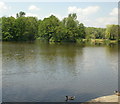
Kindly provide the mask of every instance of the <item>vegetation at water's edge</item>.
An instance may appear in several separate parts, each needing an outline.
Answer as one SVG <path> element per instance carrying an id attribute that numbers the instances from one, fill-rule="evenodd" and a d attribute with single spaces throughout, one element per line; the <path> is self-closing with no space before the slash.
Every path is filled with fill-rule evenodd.
<path id="1" fill-rule="evenodd" d="M 112 24 L 113 25 L 107 25 L 106 28 L 105 28 L 85 27 L 83 23 L 81 23 L 77 20 L 77 16 L 75 13 L 67 15 L 69 16 L 60 21 L 58 18 L 53 15 L 47 18 L 42 19 L 44 20 L 39 20 L 35 17 L 25 17 L 25 12 L 20 12 L 16 14 L 16 18 L 12 17 L 1 17 L 0 22 L 2 29 L 2 40 L 5 41 L 32 41 L 38 39 L 39 39 L 51 42 L 77 42 L 79 43 L 88 41 L 95 42 L 116 42 L 120 39 L 118 35 L 120 32 L 119 30 L 120 26 Z"/>

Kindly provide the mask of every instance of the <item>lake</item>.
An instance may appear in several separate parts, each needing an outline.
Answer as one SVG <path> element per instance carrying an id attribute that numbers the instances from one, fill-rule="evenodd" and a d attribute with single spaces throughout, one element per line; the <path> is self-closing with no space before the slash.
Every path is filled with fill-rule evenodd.
<path id="1" fill-rule="evenodd" d="M 34 42 L 3 42 L 2 51 L 3 55 L 2 62 L 3 71 L 2 69 L 2 98 L 3 102 L 65 102 L 65 95 L 72 96 L 76 96 L 76 99 L 72 102 L 82 102 L 90 100 L 97 97 L 113 94 L 114 90 L 118 89 L 118 45 L 98 45 L 100 46 L 81 45 L 73 43 L 55 44 L 42 43 L 39 41 Z"/>

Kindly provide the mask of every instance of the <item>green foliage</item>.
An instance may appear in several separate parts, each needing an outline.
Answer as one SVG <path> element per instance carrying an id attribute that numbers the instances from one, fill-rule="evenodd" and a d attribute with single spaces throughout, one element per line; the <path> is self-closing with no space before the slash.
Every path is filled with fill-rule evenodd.
<path id="1" fill-rule="evenodd" d="M 107 28 L 101 28 L 89 27 L 85 27 L 83 23 L 81 23 L 77 20 L 77 16 L 75 13 L 67 15 L 69 16 L 65 18 L 61 21 L 56 17 L 53 15 L 52 15 L 47 18 L 42 19 L 44 20 L 39 20 L 35 17 L 25 17 L 25 12 L 21 12 L 23 11 L 20 12 L 16 14 L 16 18 L 12 17 L 2 17 L 0 22 L 0 26 L 2 29 L 2 40 L 5 41 L 32 41 L 36 39 L 41 39 L 50 42 L 80 42 L 78 43 L 87 41 L 92 40 L 92 41 L 96 39 L 98 40 L 102 39 L 106 40 L 120 40 L 120 38 L 118 34 L 120 34 L 120 26 L 118 25 L 107 25 Z"/>
<path id="2" fill-rule="evenodd" d="M 13 40 L 13 38 L 15 34 L 15 27 L 14 29 L 15 25 L 15 18 L 13 17 L 2 17 L 2 40 L 4 40 L 8 41 Z"/>
<path id="3" fill-rule="evenodd" d="M 86 33 L 86 39 L 105 39 L 105 28 L 100 28 L 90 27 L 86 27 L 85 31 Z"/>
<path id="4" fill-rule="evenodd" d="M 25 12 L 20 11 L 20 12 L 16 14 L 16 16 L 17 18 L 22 17 L 26 16 L 25 15 Z"/>
<path id="5" fill-rule="evenodd" d="M 0 18 L 0 42 L 2 39 L 2 18 Z"/>
<path id="6" fill-rule="evenodd" d="M 106 32 L 106 36 L 104 36 L 108 39 L 113 40 L 117 40 L 118 38 L 118 28 L 120 28 L 119 25 L 107 25 Z"/>
<path id="7" fill-rule="evenodd" d="M 71 14 L 70 13 L 68 17 L 63 19 L 62 23 L 65 30 L 64 32 L 65 36 L 64 34 L 64 39 L 62 40 L 67 41 L 76 42 L 77 38 L 78 39 L 84 38 L 85 34 L 85 28 L 83 24 L 78 22 L 76 19 L 77 19 L 77 17 L 75 13 Z"/>
<path id="8" fill-rule="evenodd" d="M 38 34 L 38 22 L 37 18 L 33 17 L 26 17 L 22 16 L 26 13 L 23 12 L 20 12 L 19 14 L 20 16 L 15 19 L 14 17 L 2 17 L 2 40 L 9 41 L 30 41 L 35 40 L 35 36 L 39 35 Z"/>
<path id="9" fill-rule="evenodd" d="M 52 40 L 57 41 L 58 36 L 56 35 L 60 25 L 60 23 L 59 19 L 52 15 L 50 17 L 46 18 L 42 21 L 39 22 L 38 31 L 39 36 L 45 40 L 49 41 L 51 40 L 54 41 Z"/>

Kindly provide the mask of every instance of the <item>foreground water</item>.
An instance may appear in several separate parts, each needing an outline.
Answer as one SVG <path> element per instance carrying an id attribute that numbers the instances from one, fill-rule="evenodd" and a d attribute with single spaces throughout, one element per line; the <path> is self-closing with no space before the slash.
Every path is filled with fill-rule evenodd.
<path id="1" fill-rule="evenodd" d="M 116 45 L 106 46 L 87 46 L 70 43 L 64 44 L 52 44 L 42 43 L 38 41 L 37 42 L 29 43 L 21 42 L 23 43 L 9 42 L 3 42 L 3 50 L 2 48 L 3 54 L 3 58 L 2 65 L 3 69 L 2 74 L 3 79 L 2 88 L 2 98 L 3 102 L 59 102 L 64 102 L 66 95 L 71 96 L 76 96 L 75 102 L 82 102 L 87 101 L 94 98 L 111 94 L 113 94 L 113 91 L 118 89 L 118 49 Z"/>

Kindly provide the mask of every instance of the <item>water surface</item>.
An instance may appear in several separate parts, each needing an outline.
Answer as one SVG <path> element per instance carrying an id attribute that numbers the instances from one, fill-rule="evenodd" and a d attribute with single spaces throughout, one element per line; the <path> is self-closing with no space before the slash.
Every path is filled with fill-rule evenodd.
<path id="1" fill-rule="evenodd" d="M 28 42 L 30 43 L 22 42 L 3 42 L 3 79 L 3 96 L 2 100 L 5 102 L 60 102 L 64 102 L 66 95 L 72 96 L 76 96 L 75 102 L 81 102 L 90 100 L 90 99 L 105 95 L 113 94 L 113 91 L 118 88 L 118 74 L 117 76 L 118 70 L 118 51 L 116 45 L 106 46 L 101 45 L 99 46 L 92 46 L 80 45 L 72 43 L 60 44 L 54 44 L 42 43 L 38 41 L 34 42 Z"/>

